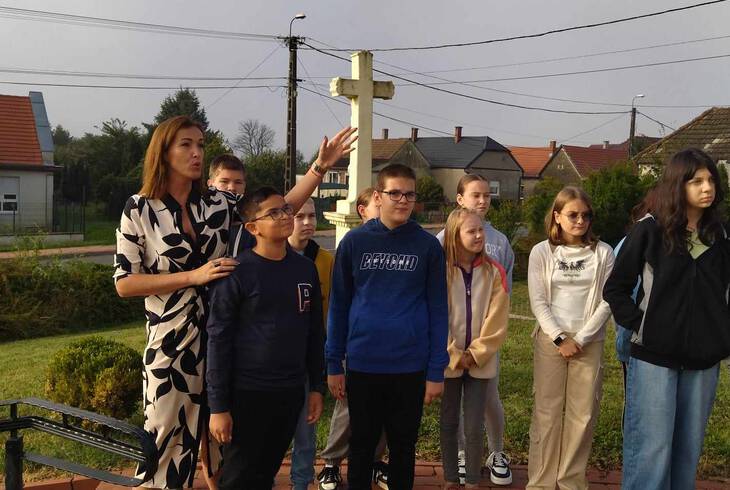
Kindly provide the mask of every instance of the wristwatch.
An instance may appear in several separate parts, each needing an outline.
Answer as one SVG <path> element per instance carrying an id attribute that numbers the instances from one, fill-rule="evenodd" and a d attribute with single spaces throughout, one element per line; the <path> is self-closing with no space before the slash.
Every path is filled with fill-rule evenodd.
<path id="1" fill-rule="evenodd" d="M 553 341 L 554 344 L 559 347 L 568 337 L 565 334 L 561 333 L 558 337 L 556 337 Z"/>

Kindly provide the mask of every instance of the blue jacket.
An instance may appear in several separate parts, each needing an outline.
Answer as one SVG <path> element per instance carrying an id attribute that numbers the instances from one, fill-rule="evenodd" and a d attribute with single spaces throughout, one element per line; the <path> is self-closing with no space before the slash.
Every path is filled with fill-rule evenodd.
<path id="1" fill-rule="evenodd" d="M 345 357 L 348 369 L 369 373 L 403 373 L 425 371 L 427 380 L 437 382 L 443 381 L 444 369 L 448 363 L 447 345 L 448 325 L 448 311 L 444 253 L 437 240 L 412 220 L 392 230 L 375 219 L 348 233 L 339 244 L 335 260 L 328 321 L 328 334 L 325 352 L 329 374 L 342 374 Z"/>

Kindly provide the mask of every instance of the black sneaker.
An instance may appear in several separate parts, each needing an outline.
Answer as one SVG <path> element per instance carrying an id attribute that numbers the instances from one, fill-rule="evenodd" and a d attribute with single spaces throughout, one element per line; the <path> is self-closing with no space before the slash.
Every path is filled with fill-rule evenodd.
<path id="1" fill-rule="evenodd" d="M 376 485 L 384 490 L 388 490 L 388 464 L 382 461 L 374 463 L 373 470 L 372 480 Z"/>
<path id="2" fill-rule="evenodd" d="M 497 451 L 490 454 L 485 463 L 486 468 L 489 470 L 491 482 L 497 485 L 508 485 L 512 483 L 512 474 L 509 466 L 510 460 L 508 456 L 506 456 L 504 452 Z"/>
<path id="3" fill-rule="evenodd" d="M 322 470 L 317 476 L 319 483 L 318 490 L 336 490 L 342 482 L 342 478 L 340 472 L 339 466 L 325 466 Z"/>

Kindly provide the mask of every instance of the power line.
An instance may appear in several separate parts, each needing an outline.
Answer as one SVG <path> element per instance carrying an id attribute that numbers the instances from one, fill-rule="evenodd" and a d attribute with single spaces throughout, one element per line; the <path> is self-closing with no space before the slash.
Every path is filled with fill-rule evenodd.
<path id="1" fill-rule="evenodd" d="M 0 6 L 0 17 L 57 23 L 70 24 L 91 27 L 101 27 L 125 30 L 133 30 L 178 35 L 257 41 L 280 41 L 276 35 L 224 31 L 158 24 L 127 21 L 105 18 L 66 14 L 65 13 Z"/>
<path id="2" fill-rule="evenodd" d="M 120 85 L 104 85 L 82 84 L 70 84 L 52 83 L 32 82 L 0 81 L 0 84 L 32 86 L 44 86 L 55 87 L 78 88 L 109 89 L 149 90 L 177 90 L 183 88 L 198 90 L 240 89 L 253 89 L 266 88 L 271 89 L 286 88 L 285 86 L 273 85 L 230 86 L 142 86 Z"/>
<path id="3" fill-rule="evenodd" d="M 637 111 L 638 113 L 639 114 L 663 127 L 665 127 L 673 131 L 676 131 L 676 129 L 670 126 L 669 125 L 655 119 L 640 111 Z"/>
<path id="4" fill-rule="evenodd" d="M 372 71 L 388 76 L 408 82 L 413 85 L 421 86 L 436 91 L 469 99 L 488 103 L 496 105 L 521 109 L 554 113 L 587 115 L 610 114 L 618 114 L 627 112 L 625 111 L 573 111 L 529 106 L 504 102 L 483 98 L 446 89 L 434 86 L 438 84 L 426 84 L 381 70 L 374 69 Z M 307 46 L 322 54 L 342 60 L 349 63 L 350 60 L 338 55 L 320 49 L 304 43 Z M 409 84 L 401 84 L 404 86 Z"/>
<path id="5" fill-rule="evenodd" d="M 588 130 L 584 131 L 566 139 L 560 140 L 562 144 L 562 142 L 567 142 L 573 140 L 586 134 L 588 134 L 594 131 L 610 124 L 625 116 L 622 114 L 605 122 Z"/>
<path id="6" fill-rule="evenodd" d="M 247 79 L 247 77 L 251 75 L 271 57 L 281 46 L 277 46 L 266 56 L 252 69 L 233 86 L 228 88 L 228 90 L 222 94 L 217 98 L 210 104 L 206 106 L 206 110 L 210 108 L 216 104 L 226 96 L 234 89 L 238 87 L 240 83 Z"/>
<path id="7" fill-rule="evenodd" d="M 534 79 L 557 77 L 606 72 L 667 65 L 691 62 L 727 58 L 730 54 L 700 57 L 641 64 L 605 68 L 568 72 L 522 76 L 459 81 L 441 82 L 430 84 L 433 85 L 446 85 L 453 84 L 474 83 L 495 82 Z M 410 81 L 412 85 L 421 85 L 418 82 Z M 400 84 L 400 86 L 409 86 L 409 84 Z M 390 76 L 395 76 L 391 73 Z"/>
<path id="8" fill-rule="evenodd" d="M 374 111 L 373 112 L 374 115 L 401 123 L 407 125 L 411 127 L 416 127 L 433 133 L 451 136 L 451 133 L 431 128 L 425 126 L 400 119 L 396 118 Z M 324 95 L 316 91 L 303 86 L 299 86 L 299 88 L 308 92 L 321 96 L 326 97 L 336 102 L 349 106 L 349 103 L 334 97 Z"/>
<path id="9" fill-rule="evenodd" d="M 156 80 L 165 80 L 228 81 L 240 80 L 240 76 L 201 76 L 195 75 L 191 76 L 181 75 L 152 75 L 98 72 L 75 71 L 63 70 L 41 69 L 29 68 L 0 67 L 0 73 L 60 76 L 67 77 L 102 78 L 131 79 Z M 280 76 L 278 77 L 248 77 L 247 80 L 285 80 L 288 78 Z"/>
<path id="10" fill-rule="evenodd" d="M 344 125 L 337 116 L 326 101 L 326 99 L 317 89 L 313 82 L 309 81 L 315 91 L 320 97 L 320 100 L 325 107 L 330 113 L 337 122 L 340 127 L 344 127 Z M 302 67 L 306 74 L 309 78 L 309 73 L 306 67 L 299 56 L 297 56 L 297 60 Z"/>
<path id="11" fill-rule="evenodd" d="M 726 39 L 730 38 L 730 35 L 717 36 L 659 44 L 616 50 L 605 51 L 560 57 L 500 64 L 482 66 L 445 69 L 424 71 L 423 74 L 447 73 L 453 72 L 472 71 L 529 65 L 550 63 L 554 62 L 588 58 L 608 55 L 625 53 L 691 44 L 716 40 Z M 324 45 L 331 48 L 336 48 L 331 45 L 310 37 L 310 40 Z M 398 68 L 396 65 L 391 65 L 382 61 L 376 61 L 378 63 Z M 327 77 L 313 77 L 316 78 L 329 78 Z M 406 73 L 395 73 L 398 74 L 408 74 Z"/>
<path id="12" fill-rule="evenodd" d="M 554 34 L 605 26 L 658 16 L 725 2 L 726 0 L 712 0 L 696 4 L 644 14 L 627 17 L 606 21 L 550 30 L 538 33 L 513 36 L 479 41 L 433 45 L 409 47 L 374 48 L 368 50 L 374 52 L 425 50 L 482 45 L 525 39 L 529 39 L 538 38 Z M 336 51 L 358 51 L 359 49 L 326 48 L 327 50 Z"/>

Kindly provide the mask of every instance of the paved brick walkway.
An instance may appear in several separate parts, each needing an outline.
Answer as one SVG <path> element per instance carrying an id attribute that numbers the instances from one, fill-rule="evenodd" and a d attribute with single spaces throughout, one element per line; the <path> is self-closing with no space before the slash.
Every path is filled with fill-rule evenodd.
<path id="1" fill-rule="evenodd" d="M 432 490 L 442 487 L 442 470 L 440 462 L 418 462 L 416 468 L 416 480 L 414 490 Z M 620 490 L 621 473 L 617 471 L 606 472 L 595 470 L 589 470 L 588 476 L 591 490 Z M 527 479 L 527 468 L 523 466 L 513 466 L 514 482 L 510 487 L 496 486 L 492 485 L 487 477 L 482 480 L 480 487 L 487 489 L 524 489 Z M 291 488 L 289 478 L 290 462 L 286 460 L 276 480 L 275 490 L 287 490 Z M 698 481 L 695 489 L 704 490 L 711 490 L 730 489 L 730 481 Z M 100 490 L 119 490 L 126 488 L 107 484 L 102 484 L 96 487 Z M 196 479 L 194 489 L 205 490 L 207 487 L 202 479 Z M 317 471 L 321 470 L 322 464 L 321 460 L 317 466 Z M 346 473 L 346 466 L 342 466 L 343 477 Z M 317 485 L 310 485 L 309 489 L 316 490 Z M 372 489 L 378 489 L 375 485 Z"/>

